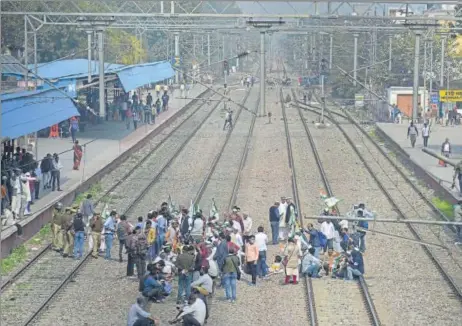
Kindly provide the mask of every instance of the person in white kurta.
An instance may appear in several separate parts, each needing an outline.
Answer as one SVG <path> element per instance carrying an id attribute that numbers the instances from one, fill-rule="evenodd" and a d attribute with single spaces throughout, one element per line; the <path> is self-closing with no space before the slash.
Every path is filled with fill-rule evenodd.
<path id="1" fill-rule="evenodd" d="M 281 240 L 285 240 L 285 234 L 287 233 L 285 220 L 285 216 L 288 205 L 285 197 L 281 197 L 281 201 L 279 207 L 280 222 L 279 227 L 279 239 Z"/>

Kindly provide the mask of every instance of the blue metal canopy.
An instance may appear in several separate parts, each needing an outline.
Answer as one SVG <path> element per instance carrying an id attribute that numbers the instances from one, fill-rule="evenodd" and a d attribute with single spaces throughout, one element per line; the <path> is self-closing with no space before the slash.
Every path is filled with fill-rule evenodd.
<path id="1" fill-rule="evenodd" d="M 164 61 L 160 62 L 157 62 L 135 65 L 125 67 L 117 69 L 116 73 L 125 91 L 130 91 L 151 83 L 155 83 L 172 77 L 175 73 L 171 65 L 168 61 Z"/>
<path id="2" fill-rule="evenodd" d="M 51 126 L 67 119 L 73 116 L 80 116 L 77 108 L 72 100 L 57 90 L 44 90 L 46 91 L 23 92 L 21 96 L 11 97 L 6 97 L 2 96 L 2 114 L 1 137 L 15 138 L 32 133 Z"/>

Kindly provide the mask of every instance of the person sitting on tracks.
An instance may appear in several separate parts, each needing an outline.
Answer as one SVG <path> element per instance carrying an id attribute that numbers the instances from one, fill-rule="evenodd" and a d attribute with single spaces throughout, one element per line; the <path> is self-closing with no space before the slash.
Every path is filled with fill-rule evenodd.
<path id="1" fill-rule="evenodd" d="M 339 253 L 334 251 L 333 249 L 329 249 L 328 252 L 323 255 L 322 264 L 324 270 L 327 277 L 330 274 L 328 273 L 332 273 L 337 259 L 340 255 Z"/>
<path id="2" fill-rule="evenodd" d="M 144 325 L 160 325 L 159 320 L 155 319 L 149 312 L 145 311 L 146 300 L 142 297 L 138 297 L 136 303 L 132 305 L 129 311 L 128 317 L 127 326 Z"/>
<path id="3" fill-rule="evenodd" d="M 321 269 L 321 261 L 313 255 L 315 255 L 315 249 L 312 247 L 307 250 L 305 250 L 302 260 L 302 275 L 315 278 L 319 278 L 319 272 Z"/>
<path id="4" fill-rule="evenodd" d="M 363 275 L 364 273 L 364 263 L 362 254 L 357 247 L 355 247 L 351 250 L 349 258 L 349 263 L 347 267 L 346 280 L 353 280 L 354 276 L 358 277 Z"/>

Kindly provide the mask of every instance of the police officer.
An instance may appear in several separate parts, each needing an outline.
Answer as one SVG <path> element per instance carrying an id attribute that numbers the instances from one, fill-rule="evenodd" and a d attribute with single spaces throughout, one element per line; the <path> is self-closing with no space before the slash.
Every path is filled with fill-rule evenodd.
<path id="1" fill-rule="evenodd" d="M 61 228 L 61 223 L 63 212 L 63 206 L 61 202 L 57 202 L 54 207 L 55 209 L 53 213 L 53 217 L 51 222 L 52 240 L 52 249 L 56 251 L 58 251 L 62 250 Z"/>
<path id="2" fill-rule="evenodd" d="M 73 257 L 74 241 L 74 236 L 72 228 L 73 224 L 74 217 L 77 212 L 76 208 L 72 207 L 65 210 L 67 211 L 63 218 L 61 229 L 61 233 L 63 238 L 63 242 L 64 248 L 63 253 L 63 257 Z"/>

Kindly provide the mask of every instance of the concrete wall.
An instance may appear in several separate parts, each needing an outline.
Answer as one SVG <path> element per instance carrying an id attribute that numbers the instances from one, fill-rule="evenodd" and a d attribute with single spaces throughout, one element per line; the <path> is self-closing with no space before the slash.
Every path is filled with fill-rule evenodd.
<path id="1" fill-rule="evenodd" d="M 413 88 L 411 87 L 391 87 L 387 89 L 387 98 L 388 102 L 392 105 L 397 103 L 397 99 L 398 95 L 412 95 L 413 93 Z M 424 87 L 420 87 L 419 89 L 420 103 L 425 103 L 425 107 L 424 109 L 428 110 L 429 108 L 428 104 L 429 98 L 429 93 L 426 89 L 424 93 Z"/>

